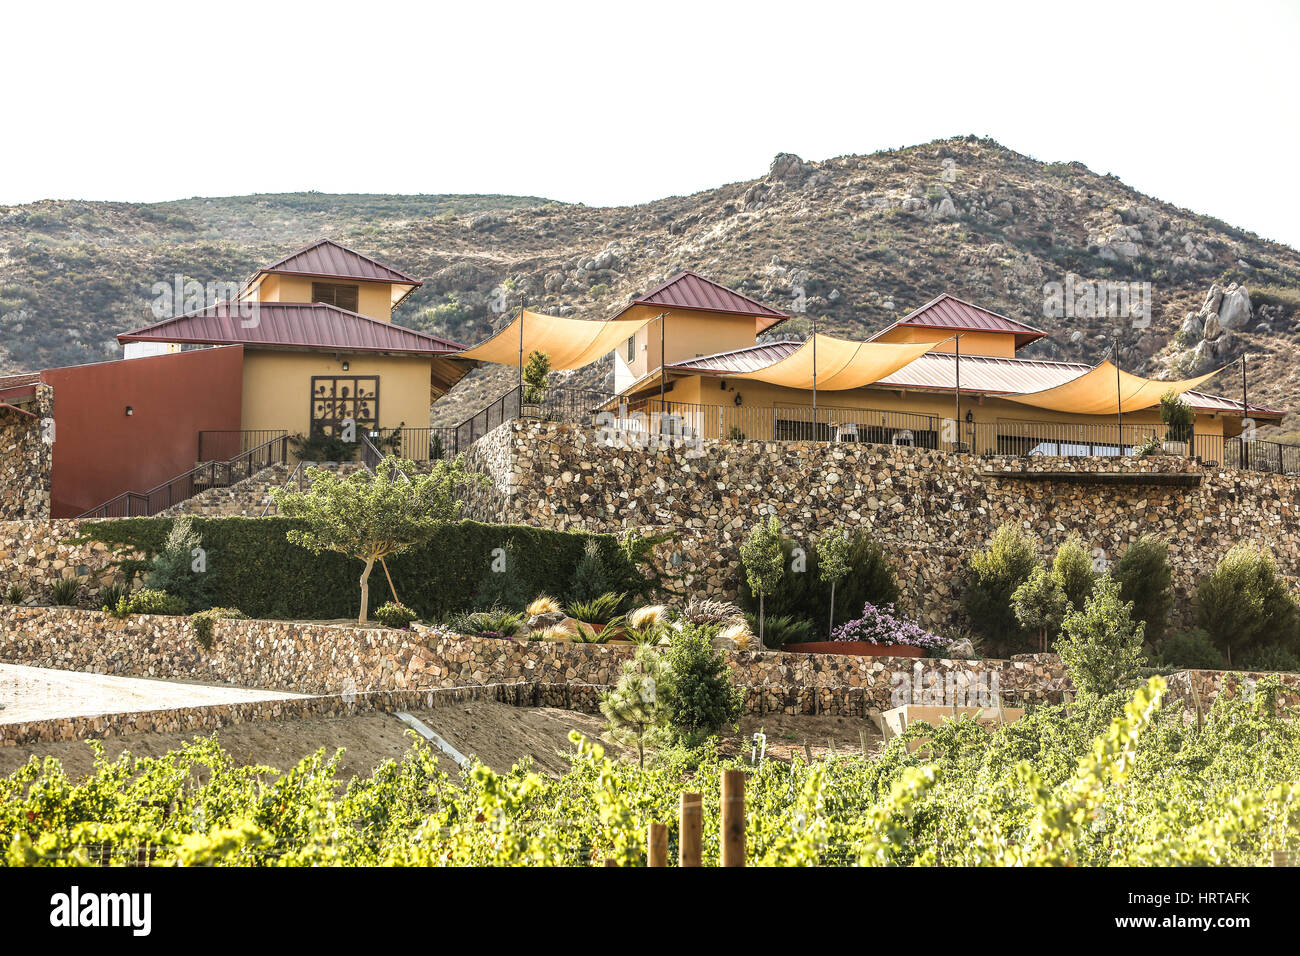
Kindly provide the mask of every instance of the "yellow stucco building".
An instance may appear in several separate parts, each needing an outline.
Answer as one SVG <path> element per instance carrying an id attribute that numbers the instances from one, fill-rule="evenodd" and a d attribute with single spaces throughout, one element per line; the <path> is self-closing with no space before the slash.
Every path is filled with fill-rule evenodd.
<path id="1" fill-rule="evenodd" d="M 391 323 L 391 311 L 422 282 L 396 269 L 324 238 L 261 269 L 245 284 L 236 302 L 224 302 L 120 335 L 121 343 L 160 343 L 176 348 L 227 345 L 243 346 L 241 428 L 246 432 L 282 430 L 292 435 L 336 434 L 351 419 L 361 433 L 386 432 L 398 427 L 428 428 L 430 403 L 448 390 L 471 366 L 448 357 L 464 346 Z"/>

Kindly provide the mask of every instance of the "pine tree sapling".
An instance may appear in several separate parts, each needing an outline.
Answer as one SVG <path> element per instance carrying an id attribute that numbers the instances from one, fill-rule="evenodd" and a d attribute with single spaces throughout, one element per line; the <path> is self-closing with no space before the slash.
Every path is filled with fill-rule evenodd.
<path id="1" fill-rule="evenodd" d="M 1140 670 L 1144 665 L 1143 646 L 1143 623 L 1131 620 L 1132 605 L 1119 600 L 1119 583 L 1108 574 L 1100 577 L 1082 609 L 1070 608 L 1062 623 L 1063 638 L 1057 643 L 1057 650 L 1074 685 L 1082 697 L 1100 697 L 1122 690 L 1127 690 L 1139 682 Z"/>
<path id="2" fill-rule="evenodd" d="M 181 515 L 174 520 L 161 550 L 151 561 L 143 579 L 143 586 L 152 590 L 163 591 L 179 600 L 191 611 L 199 611 L 211 606 L 209 578 L 207 576 L 206 557 L 201 547 L 201 537 L 193 528 L 191 516 Z"/>
<path id="3" fill-rule="evenodd" d="M 850 569 L 850 556 L 853 546 L 853 541 L 846 531 L 832 530 L 817 541 L 815 548 L 819 578 L 830 586 L 828 637 L 834 630 L 835 589 L 837 584 L 846 577 Z"/>
<path id="4" fill-rule="evenodd" d="M 287 540 L 316 552 L 334 551 L 361 561 L 359 623 L 366 623 L 369 603 L 369 578 L 375 563 L 391 554 L 402 553 L 429 538 L 441 524 L 455 519 L 461 510 L 460 492 L 473 481 L 487 482 L 486 477 L 466 472 L 463 457 L 435 462 L 428 474 L 416 474 L 414 464 L 386 456 L 372 472 L 360 470 L 342 477 L 332 470 L 308 468 L 309 491 L 277 489 L 273 494 L 281 515 L 302 520 L 305 527 L 288 531 Z"/>
<path id="5" fill-rule="evenodd" d="M 666 671 L 660 685 L 668 720 L 675 738 L 689 746 L 697 745 L 710 735 L 735 722 L 739 718 L 744 693 L 731 685 L 723 655 L 712 647 L 713 628 L 686 624 L 671 636 L 665 657 Z"/>
<path id="6" fill-rule="evenodd" d="M 656 739 L 667 727 L 667 711 L 659 689 L 664 683 L 665 666 L 661 654 L 649 645 L 641 645 L 636 650 L 634 659 L 625 662 L 615 687 L 603 695 L 599 707 L 608 722 L 607 730 L 615 741 L 625 746 L 636 746 L 639 766 L 644 767 L 645 746 L 654 743 Z"/>
<path id="7" fill-rule="evenodd" d="M 592 539 L 586 542 L 583 555 L 576 566 L 569 596 L 571 602 L 585 602 L 594 600 L 614 590 L 612 577 L 600 552 L 596 540 Z"/>
<path id="8" fill-rule="evenodd" d="M 548 379 L 551 368 L 549 356 L 545 351 L 535 350 L 529 354 L 522 373 L 523 385 L 522 403 L 535 405 L 544 402 L 548 387 Z"/>
<path id="9" fill-rule="evenodd" d="M 1148 642 L 1155 643 L 1163 639 L 1172 603 L 1171 583 L 1172 579 L 1168 558 L 1168 545 L 1155 535 L 1144 534 L 1133 543 L 1114 565 L 1112 574 L 1119 583 L 1121 600 L 1133 603 L 1134 617 L 1145 623 L 1145 637 Z"/>
<path id="10" fill-rule="evenodd" d="M 740 547 L 740 557 L 746 573 L 746 578 L 751 590 L 759 596 L 759 643 L 763 645 L 764 598 L 776 588 L 784 574 L 784 558 L 782 548 L 782 537 L 779 523 L 776 517 L 772 515 L 756 524 Z"/>
<path id="11" fill-rule="evenodd" d="M 1296 602 L 1269 555 L 1256 546 L 1243 543 L 1232 548 L 1212 571 L 1201 580 L 1196 591 L 1196 609 L 1200 624 L 1225 654 L 1230 668 L 1234 657 L 1257 647 L 1277 645 L 1289 650 L 1296 646 L 1298 621 Z"/>

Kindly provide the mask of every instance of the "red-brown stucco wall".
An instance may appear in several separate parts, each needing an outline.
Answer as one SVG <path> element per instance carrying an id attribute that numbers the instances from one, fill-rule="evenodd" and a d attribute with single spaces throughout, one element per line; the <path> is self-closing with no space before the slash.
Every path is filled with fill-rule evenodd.
<path id="1" fill-rule="evenodd" d="M 143 492 L 196 466 L 199 430 L 237 430 L 241 428 L 242 346 L 230 346 L 43 371 L 42 379 L 53 387 L 54 438 L 51 483 L 51 516 L 72 518 L 126 491 Z M 125 415 L 125 406 L 132 406 L 132 416 Z"/>

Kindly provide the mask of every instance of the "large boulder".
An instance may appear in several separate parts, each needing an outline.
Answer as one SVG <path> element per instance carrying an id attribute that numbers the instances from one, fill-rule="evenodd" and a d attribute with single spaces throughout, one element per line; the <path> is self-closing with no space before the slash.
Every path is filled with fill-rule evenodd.
<path id="1" fill-rule="evenodd" d="M 1218 320 L 1221 326 L 1228 329 L 1241 329 L 1253 318 L 1253 309 L 1247 289 L 1243 286 L 1232 286 L 1223 294 L 1218 311 Z"/>
<path id="2" fill-rule="evenodd" d="M 768 175 L 768 179 L 795 184 L 803 183 L 813 171 L 813 166 L 794 154 L 782 152 L 775 155 Z"/>

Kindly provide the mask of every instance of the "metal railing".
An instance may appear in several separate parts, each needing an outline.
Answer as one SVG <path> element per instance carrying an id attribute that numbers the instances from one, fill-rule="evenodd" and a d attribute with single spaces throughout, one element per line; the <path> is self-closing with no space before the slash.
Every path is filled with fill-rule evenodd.
<path id="1" fill-rule="evenodd" d="M 279 437 L 286 436 L 287 432 L 281 429 L 262 429 L 258 430 L 203 430 L 198 432 L 198 455 L 195 462 L 227 461 Z"/>
<path id="2" fill-rule="evenodd" d="M 145 492 L 126 492 L 78 516 L 80 518 L 103 518 L 149 516 L 155 515 L 204 491 L 216 488 L 227 488 L 274 464 L 283 464 L 287 462 L 288 438 L 282 433 L 278 436 L 226 461 L 206 462 Z"/>

